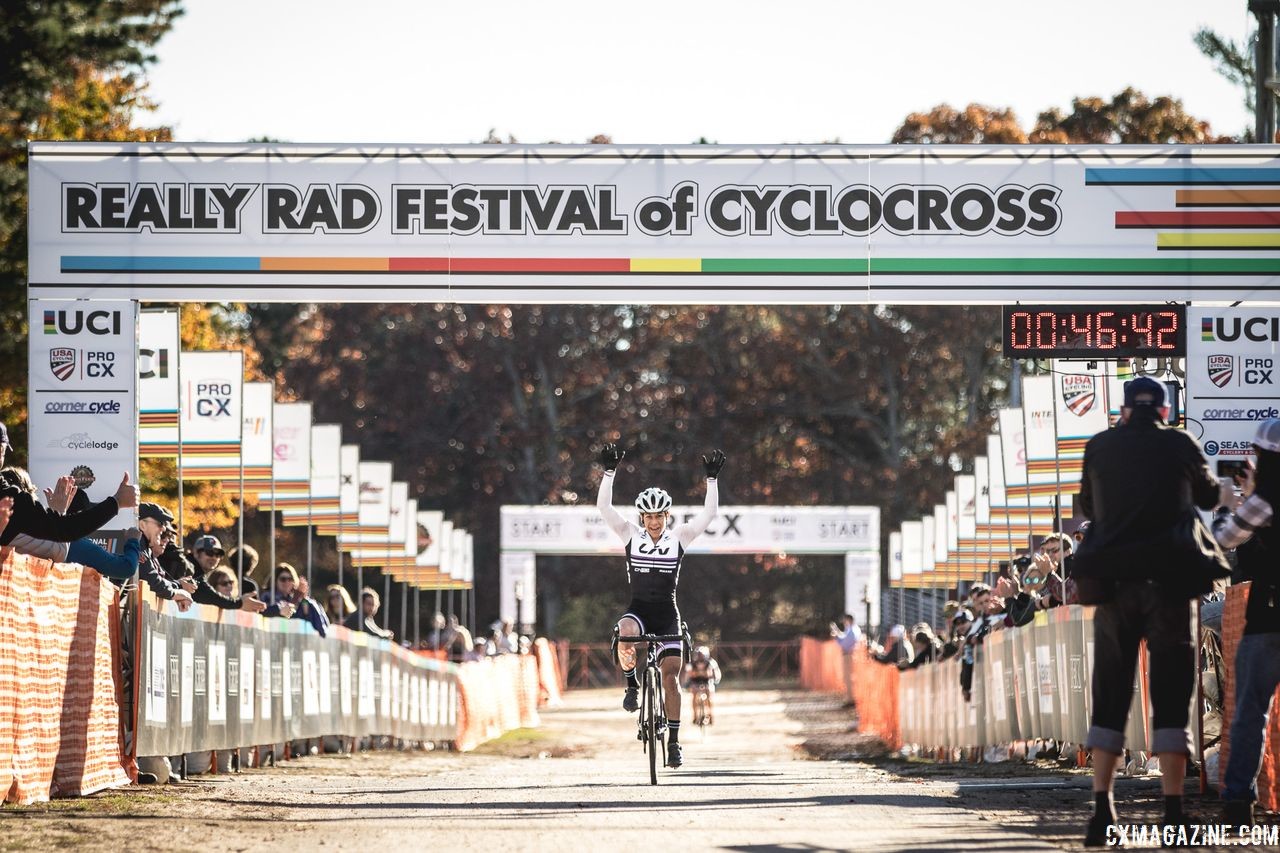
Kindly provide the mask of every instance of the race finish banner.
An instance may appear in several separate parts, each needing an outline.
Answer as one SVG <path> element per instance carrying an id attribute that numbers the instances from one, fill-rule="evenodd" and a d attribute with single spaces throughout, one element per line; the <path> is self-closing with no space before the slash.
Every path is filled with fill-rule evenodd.
<path id="1" fill-rule="evenodd" d="M 174 458 L 178 455 L 180 395 L 179 388 L 180 320 L 178 309 L 144 309 L 139 313 L 138 388 L 140 441 L 139 458 Z"/>
<path id="2" fill-rule="evenodd" d="M 125 474 L 137 484 L 138 431 L 137 398 L 137 304 L 121 300 L 85 302 L 34 299 L 29 304 L 29 366 L 30 380 L 28 469 L 37 489 L 52 488 L 59 477 L 70 476 L 93 503 L 114 495 Z M 134 525 L 134 510 L 126 510 L 91 537 L 113 551 L 122 530 Z"/>
<path id="3" fill-rule="evenodd" d="M 372 146 L 33 142 L 29 147 L 30 288 L 33 295 L 183 301 L 295 301 L 627 303 L 641 286 L 652 303 L 811 303 L 1140 302 L 1152 300 L 1280 301 L 1280 206 L 1268 189 L 1280 171 L 1280 147 L 1267 145 L 1147 146 L 658 146 L 547 145 Z"/>
<path id="4" fill-rule="evenodd" d="M 1237 462 L 1255 456 L 1252 445 L 1259 421 L 1280 416 L 1280 387 L 1276 366 L 1280 359 L 1280 309 L 1266 309 L 1189 307 L 1187 314 L 1189 332 L 1186 365 L 1186 417 L 1189 432 L 1200 439 L 1203 450 L 1215 466 L 1215 473 L 1228 477 L 1230 471 L 1218 465 L 1222 462 Z"/>

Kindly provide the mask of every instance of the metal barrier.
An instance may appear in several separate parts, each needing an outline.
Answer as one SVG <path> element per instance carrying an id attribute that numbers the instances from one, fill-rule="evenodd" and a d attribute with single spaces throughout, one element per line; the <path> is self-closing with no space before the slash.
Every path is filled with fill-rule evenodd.
<path id="1" fill-rule="evenodd" d="M 333 735 L 353 736 L 384 735 L 417 741 L 454 742 L 458 729 L 457 666 L 414 654 L 390 642 L 335 626 L 322 638 L 303 620 L 265 618 L 244 612 L 195 607 L 183 615 L 171 604 L 159 602 L 148 594 L 142 595 L 136 618 L 136 755 L 164 755 L 226 749 Z"/>
<path id="2" fill-rule="evenodd" d="M 800 640 L 767 642 L 732 642 L 710 645 L 712 657 L 717 660 L 725 680 L 734 684 L 753 685 L 770 682 L 796 680 L 800 674 Z M 609 644 L 567 644 L 564 671 L 568 689 L 580 689 L 622 686 L 622 676 L 612 658 Z"/>

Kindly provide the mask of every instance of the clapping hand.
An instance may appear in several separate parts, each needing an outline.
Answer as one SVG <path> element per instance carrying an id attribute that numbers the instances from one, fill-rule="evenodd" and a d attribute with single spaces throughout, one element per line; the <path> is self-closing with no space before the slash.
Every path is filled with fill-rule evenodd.
<path id="1" fill-rule="evenodd" d="M 65 514 L 70 505 L 72 499 L 78 490 L 73 478 L 69 476 L 58 477 L 54 489 L 44 489 L 47 505 L 52 510 L 60 514 Z"/>

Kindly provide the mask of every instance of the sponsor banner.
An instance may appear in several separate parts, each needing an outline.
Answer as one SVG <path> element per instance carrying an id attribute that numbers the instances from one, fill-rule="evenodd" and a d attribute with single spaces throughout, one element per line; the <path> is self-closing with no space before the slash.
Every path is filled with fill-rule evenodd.
<path id="1" fill-rule="evenodd" d="M 874 304 L 884 302 L 1079 301 L 1220 300 L 1226 288 L 1239 300 L 1262 301 L 1280 293 L 1279 222 L 1271 189 L 1280 148 L 1271 145 L 1115 146 L 770 146 L 331 146 L 37 142 L 29 147 L 30 289 L 35 293 L 183 301 L 300 301 L 320 287 L 344 301 L 379 301 L 556 302 L 630 302 L 641 285 L 653 302 L 696 304 L 743 302 Z"/>
<path id="2" fill-rule="evenodd" d="M 519 625 L 532 623 L 533 619 L 536 570 L 536 554 L 529 551 L 503 551 L 500 553 L 499 574 L 500 619 Z"/>
<path id="3" fill-rule="evenodd" d="M 178 309 L 145 309 L 139 312 L 138 388 L 140 437 L 139 454 L 141 458 L 175 458 L 178 452 L 180 327 Z"/>
<path id="4" fill-rule="evenodd" d="M 1093 435 L 1106 429 L 1109 425 L 1106 395 L 1106 364 L 1101 362 L 1054 361 L 1054 383 L 1059 470 L 1063 483 L 1079 481 L 1085 444 Z"/>
<path id="5" fill-rule="evenodd" d="M 861 619 L 865 619 L 869 607 L 871 625 L 880 625 L 880 566 L 878 554 L 862 552 L 863 553 L 846 553 L 845 558 L 845 596 L 844 601 L 845 613 L 855 614 Z"/>
<path id="6" fill-rule="evenodd" d="M 463 581 L 469 586 L 474 585 L 474 535 L 467 531 L 464 536 L 463 547 L 463 560 L 464 572 Z"/>
<path id="7" fill-rule="evenodd" d="M 243 420 L 242 443 L 243 478 L 244 488 L 248 494 L 271 489 L 273 466 L 273 405 L 274 389 L 271 382 L 245 382 L 242 391 L 242 412 Z M 238 471 L 235 475 L 223 480 L 220 487 L 231 494 L 239 494 L 241 480 Z"/>
<path id="8" fill-rule="evenodd" d="M 1054 420 L 1054 381 L 1052 376 L 1023 376 L 1022 381 L 1022 405 L 1028 481 L 1030 485 L 1056 483 L 1057 457 L 1056 430 Z"/>
<path id="9" fill-rule="evenodd" d="M 197 607 L 184 614 L 146 594 L 136 613 L 141 629 L 137 754 L 143 756 L 225 749 L 333 735 L 349 736 L 380 735 L 436 742 L 454 741 L 458 730 L 457 666 L 412 653 L 390 642 L 332 625 L 323 638 L 302 620 L 267 619 L 251 614 Z M 388 698 L 393 694 L 429 696 L 416 723 Z"/>
<path id="10" fill-rule="evenodd" d="M 460 573 L 457 569 L 457 565 L 453 553 L 453 523 L 445 519 L 441 525 L 440 548 L 440 568 L 441 574 L 455 581 L 460 580 Z"/>
<path id="11" fill-rule="evenodd" d="M 417 566 L 439 568 L 441 561 L 441 541 L 443 533 L 444 516 L 442 511 L 418 511 L 417 520 L 419 532 L 419 544 L 421 548 L 415 560 Z M 423 537 L 425 533 L 425 545 Z"/>
<path id="12" fill-rule="evenodd" d="M 880 508 L 848 506 L 822 507 L 752 506 L 720 506 L 718 516 L 688 550 L 693 553 L 819 553 L 836 554 L 848 551 L 878 551 L 880 538 Z M 622 545 L 593 506 L 505 506 L 501 509 L 501 549 L 506 550 L 531 550 L 537 553 L 582 554 L 615 553 Z M 694 517 L 702 508 L 693 506 L 675 506 L 672 512 L 676 526 Z"/>
<path id="13" fill-rule="evenodd" d="M 305 499 L 309 492 L 311 457 L 310 445 L 312 422 L 312 404 L 308 402 L 272 403 L 272 434 L 273 478 L 269 488 L 258 496 L 269 509 L 283 508 L 286 499 Z"/>
<path id="14" fill-rule="evenodd" d="M 52 488 L 59 477 L 70 476 L 94 503 L 114 494 L 126 473 L 137 484 L 138 431 L 137 396 L 137 303 L 119 300 L 86 302 L 38 299 L 30 301 L 28 346 L 30 379 L 28 469 L 37 488 Z M 95 540 L 113 547 L 119 530 L 133 525 L 134 510 L 127 510 L 95 535 Z"/>
<path id="15" fill-rule="evenodd" d="M 925 516 L 921 518 L 922 534 L 921 554 L 922 558 L 922 571 L 924 575 L 928 576 L 942 568 L 935 560 L 936 548 L 936 519 L 932 516 Z"/>
<path id="16" fill-rule="evenodd" d="M 287 526 L 305 526 L 336 521 L 341 509 L 339 492 L 341 475 L 341 426 L 336 424 L 312 425 L 310 440 L 310 473 L 308 494 L 289 498 L 277 498 L 274 505 L 282 511 L 283 523 Z"/>
<path id="17" fill-rule="evenodd" d="M 1188 431 L 1199 440 L 1209 460 L 1237 460 L 1253 456 L 1252 443 L 1259 421 L 1280 416 L 1280 386 L 1277 382 L 1277 366 L 1280 362 L 1280 308 L 1223 308 L 1189 307 L 1188 314 L 1189 337 L 1186 364 L 1186 418 Z"/>
<path id="18" fill-rule="evenodd" d="M 933 516 L 934 520 L 934 558 L 935 570 L 941 570 L 945 565 L 950 553 L 949 547 L 950 535 L 948 529 L 950 518 L 945 504 L 939 504 L 934 506 Z"/>
<path id="19" fill-rule="evenodd" d="M 339 504 L 342 525 L 357 524 L 359 519 L 360 494 L 359 471 L 360 450 L 358 445 L 344 445 L 340 447 L 339 459 L 340 482 L 339 489 Z"/>
<path id="20" fill-rule="evenodd" d="M 185 352 L 181 354 L 180 410 L 182 439 L 182 477 L 188 480 L 236 478 L 239 472 L 243 425 L 243 352 Z"/>
<path id="21" fill-rule="evenodd" d="M 888 574 L 890 583 L 901 583 L 903 579 L 903 567 L 902 536 L 900 531 L 895 531 L 889 534 L 889 551 Z"/>
<path id="22" fill-rule="evenodd" d="M 903 582 L 905 586 L 919 586 L 923 567 L 923 525 L 920 520 L 902 522 L 901 537 Z"/>

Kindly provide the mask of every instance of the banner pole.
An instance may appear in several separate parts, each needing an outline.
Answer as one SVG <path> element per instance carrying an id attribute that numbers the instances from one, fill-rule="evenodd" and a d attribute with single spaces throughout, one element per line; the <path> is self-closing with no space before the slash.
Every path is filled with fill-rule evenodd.
<path id="1" fill-rule="evenodd" d="M 344 556 L 342 548 L 343 534 L 343 509 L 341 505 L 341 496 L 342 492 L 341 479 L 341 470 L 340 473 L 339 498 L 338 530 L 337 547 L 337 558 L 338 586 L 344 586 Z"/>
<path id="2" fill-rule="evenodd" d="M 446 618 L 447 620 L 455 615 L 453 612 L 453 588 L 448 588 L 446 595 Z M 459 622 L 459 627 L 462 627 L 460 620 Z"/>
<path id="3" fill-rule="evenodd" d="M 358 584 L 357 599 L 357 613 L 361 614 L 358 618 L 363 625 L 363 606 L 364 574 L 364 561 L 353 554 L 353 562 L 357 569 L 357 580 Z"/>
<path id="4" fill-rule="evenodd" d="M 1057 415 L 1058 401 L 1062 392 L 1062 387 L 1059 383 L 1061 378 L 1056 368 L 1056 362 L 1051 361 L 1051 386 L 1054 392 L 1053 403 L 1051 410 L 1054 428 L 1054 452 L 1056 493 L 1055 518 L 1053 532 L 1062 532 L 1062 502 L 1063 494 L 1062 490 L 1060 449 L 1058 444 L 1060 435 Z"/>
<path id="5" fill-rule="evenodd" d="M 380 570 L 383 576 L 384 586 L 383 596 L 384 610 L 384 628 L 390 624 L 390 594 L 391 590 L 390 577 L 384 565 Z"/>
<path id="6" fill-rule="evenodd" d="M 177 486 L 178 508 L 178 536 L 180 549 L 185 545 L 184 516 L 183 444 L 183 432 L 182 425 L 184 413 L 182 409 L 182 365 L 181 352 L 182 348 L 181 331 L 182 305 L 180 303 L 177 310 L 179 325 L 178 353 L 176 360 L 176 370 L 179 387 L 179 418 L 177 434 Z"/>
<path id="7" fill-rule="evenodd" d="M 401 630 L 399 636 L 403 644 L 407 639 L 407 613 L 408 587 L 407 583 L 402 581 L 400 584 L 401 604 Z"/>
<path id="8" fill-rule="evenodd" d="M 469 594 L 470 600 L 470 613 L 473 627 L 472 630 L 473 638 L 478 627 L 478 617 L 476 611 L 476 604 L 474 583 L 472 583 L 468 592 L 464 592 L 464 594 Z"/>
<path id="9" fill-rule="evenodd" d="M 414 636 L 413 645 L 415 650 L 420 648 L 420 626 L 421 590 L 420 586 L 414 585 Z"/>
<path id="10" fill-rule="evenodd" d="M 245 500 L 245 473 L 243 444 L 244 420 L 244 383 L 243 378 L 240 384 L 241 392 L 241 440 L 239 458 L 239 482 L 238 505 L 237 534 L 237 553 L 238 571 L 237 590 L 242 590 L 244 583 L 244 522 Z"/>
<path id="11" fill-rule="evenodd" d="M 441 590 L 438 585 L 435 590 L 435 606 L 432 623 L 434 631 L 433 648 L 439 651 L 440 643 L 440 627 L 436 618 L 436 614 L 441 614 Z"/>
<path id="12" fill-rule="evenodd" d="M 312 583 L 312 537 L 313 530 L 312 525 L 313 521 L 312 514 L 312 496 L 309 488 L 307 504 L 308 516 L 306 543 L 307 580 L 309 591 Z"/>

